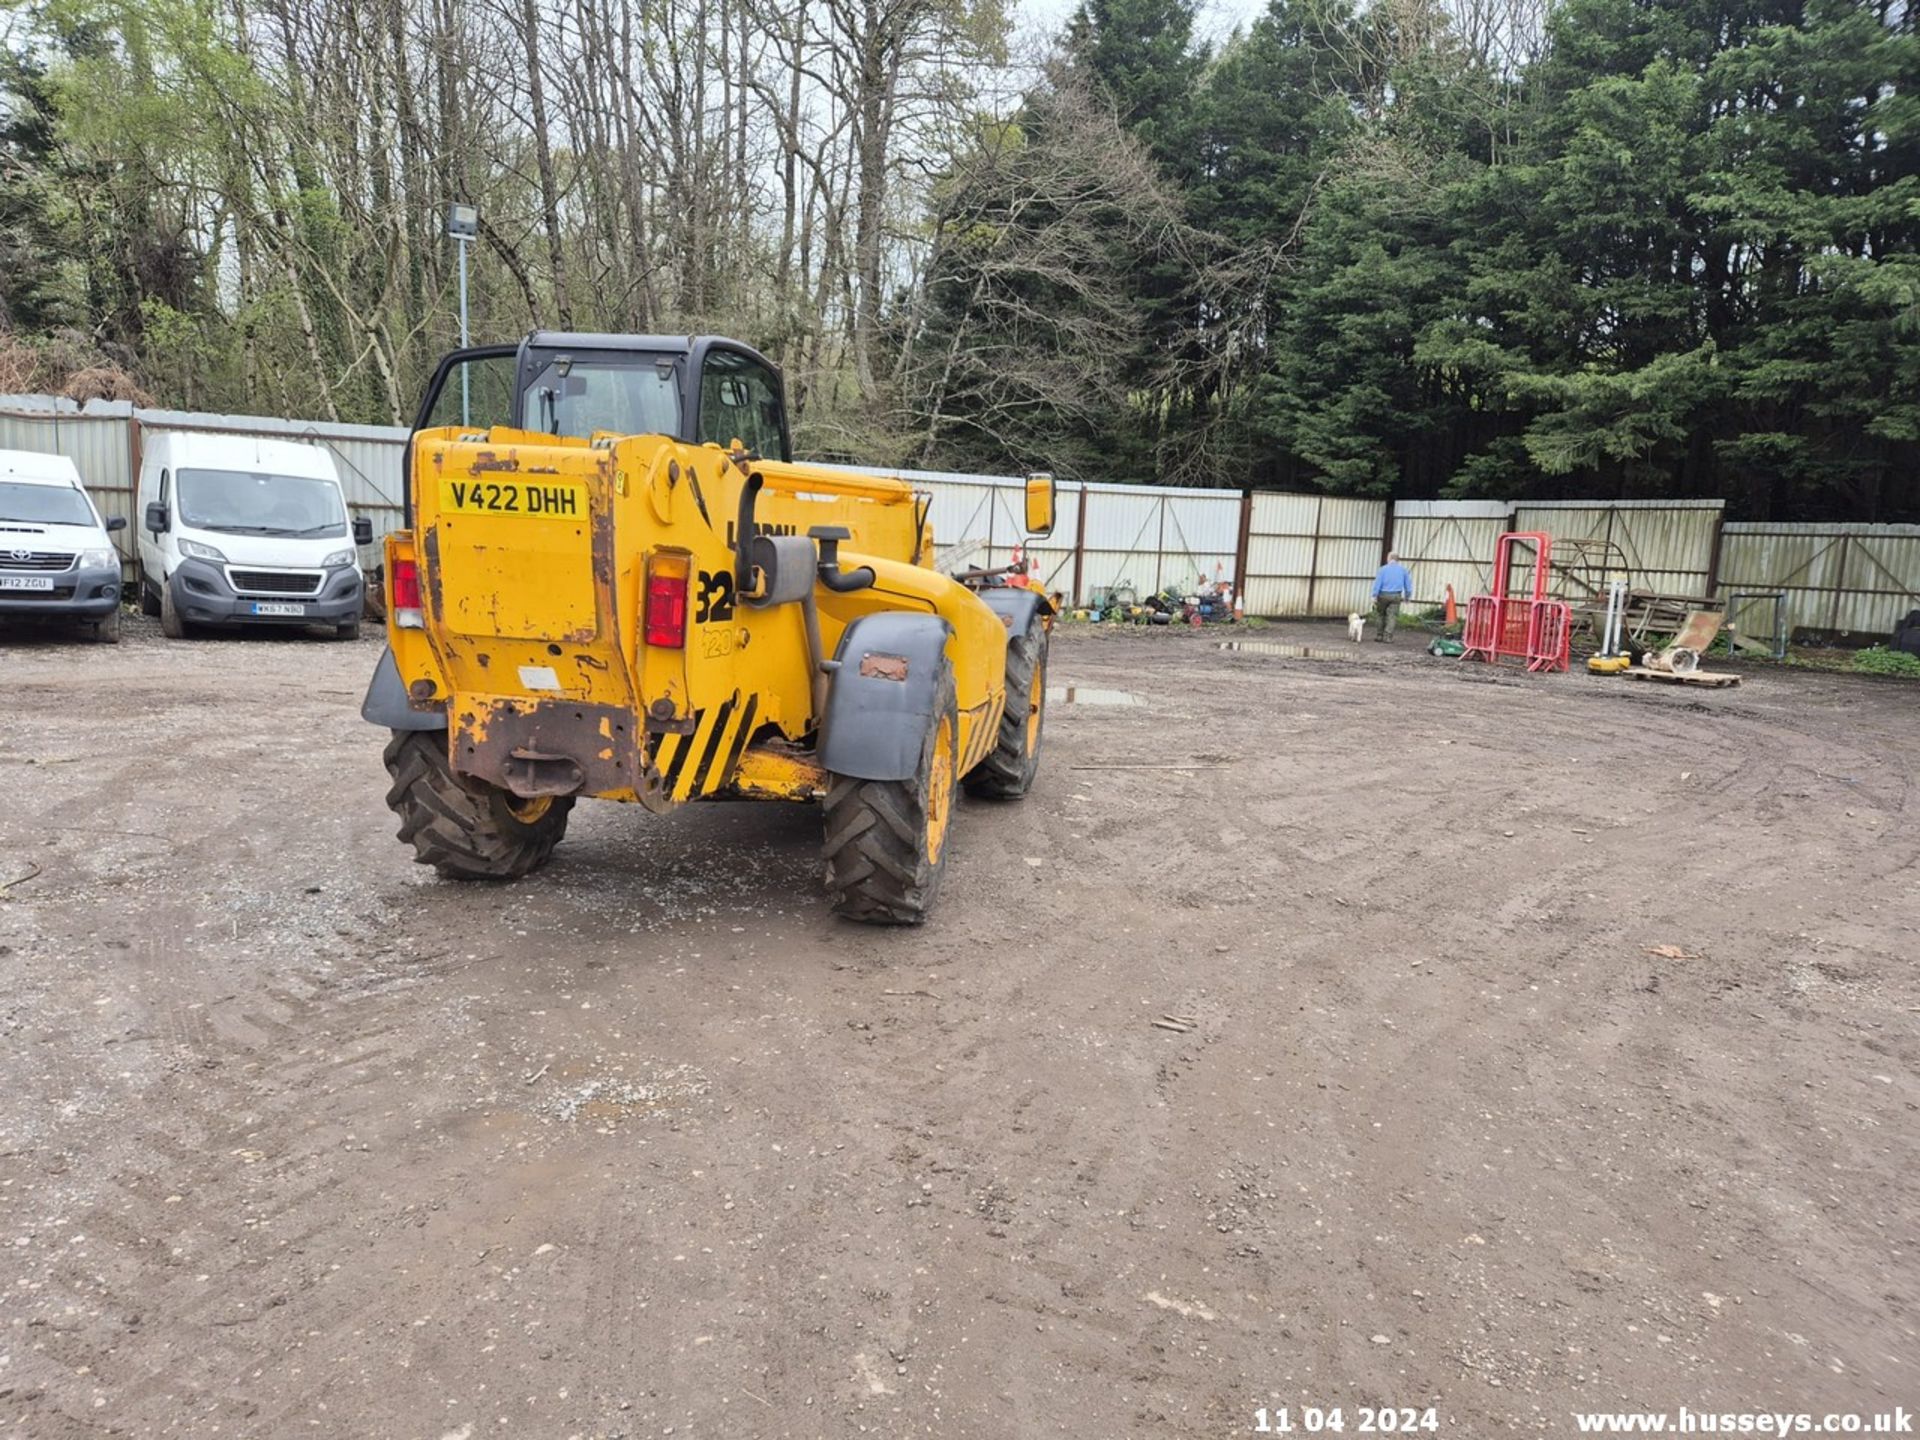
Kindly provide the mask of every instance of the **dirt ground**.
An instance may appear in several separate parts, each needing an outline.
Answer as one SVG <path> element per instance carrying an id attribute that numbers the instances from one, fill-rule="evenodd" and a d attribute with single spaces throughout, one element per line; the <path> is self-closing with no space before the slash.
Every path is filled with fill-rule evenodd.
<path id="1" fill-rule="evenodd" d="M 1024 805 L 964 804 L 940 914 L 923 931 L 863 931 L 826 914 L 811 810 L 713 805 L 667 817 L 587 804 L 548 872 L 505 888 L 441 882 L 394 840 L 377 735 L 356 714 L 379 641 L 165 640 L 140 621 L 118 649 L 0 636 L 0 1433 L 45 1436 L 1221 1437 L 1252 1432 L 1258 1407 L 1411 1406 L 1436 1408 L 1438 1436 L 1575 1433 L 1572 1411 L 1598 1409 L 1873 1411 L 1920 1407 L 1920 806 L 1914 802 L 1920 685 L 1747 668 L 1743 688 L 1708 694 L 1587 676 L 1523 677 L 1426 657 L 1419 637 L 1353 647 L 1336 627 L 1274 627 L 1238 639 L 1309 645 L 1326 659 L 1218 650 L 1223 634 L 1061 632 L 1043 776 Z"/>

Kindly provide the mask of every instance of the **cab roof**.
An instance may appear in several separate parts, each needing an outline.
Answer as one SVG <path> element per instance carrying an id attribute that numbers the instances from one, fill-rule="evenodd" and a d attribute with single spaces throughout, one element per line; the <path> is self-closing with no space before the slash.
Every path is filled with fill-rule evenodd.
<path id="1" fill-rule="evenodd" d="M 11 450 L 0 450 L 0 480 L 65 488 L 83 488 L 80 475 L 73 461 L 67 456 L 37 452 Z"/>
<path id="2" fill-rule="evenodd" d="M 574 351 L 637 351 L 676 356 L 692 356 L 699 360 L 713 347 L 744 354 L 778 374 L 779 368 L 767 355 L 743 341 L 722 335 L 671 335 L 554 331 L 536 331 L 528 334 L 522 343 L 524 349 Z"/>
<path id="3" fill-rule="evenodd" d="M 531 347 L 582 350 L 641 350 L 677 354 L 689 354 L 700 337 L 681 335 L 648 335 L 555 331 L 534 331 L 528 335 L 526 343 Z"/>

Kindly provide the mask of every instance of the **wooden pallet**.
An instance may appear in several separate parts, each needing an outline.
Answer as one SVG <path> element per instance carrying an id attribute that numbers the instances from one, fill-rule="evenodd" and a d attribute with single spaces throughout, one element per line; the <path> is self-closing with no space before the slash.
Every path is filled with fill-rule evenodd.
<path id="1" fill-rule="evenodd" d="M 1733 673 L 1696 671 L 1689 674 L 1680 674 L 1657 670 L 1642 666 L 1635 666 L 1621 672 L 1625 676 L 1634 679 L 1692 685 L 1708 688 L 1723 688 L 1739 685 L 1741 677 Z"/>

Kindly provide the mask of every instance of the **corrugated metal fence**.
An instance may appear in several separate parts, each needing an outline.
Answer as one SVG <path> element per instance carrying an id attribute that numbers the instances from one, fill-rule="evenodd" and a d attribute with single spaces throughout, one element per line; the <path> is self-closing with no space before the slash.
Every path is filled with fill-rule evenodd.
<path id="1" fill-rule="evenodd" d="M 1047 539 L 1025 542 L 1025 553 L 1040 564 L 1039 574 L 1050 591 L 1062 591 L 1077 602 L 1090 602 L 1116 587 L 1129 586 L 1143 596 L 1169 586 L 1190 588 L 1198 578 L 1231 580 L 1237 571 L 1244 496 L 1238 491 L 1063 483 L 1058 487 L 1055 528 Z M 864 467 L 826 466 L 853 473 L 897 477 L 932 497 L 929 520 L 942 547 L 972 540 L 985 543 L 972 562 L 984 566 L 1005 565 L 1023 540 L 1024 477 L 998 477 Z"/>
<path id="2" fill-rule="evenodd" d="M 130 560 L 135 529 L 135 488 L 143 443 L 154 432 L 183 431 L 297 440 L 325 446 L 334 456 L 349 507 L 372 520 L 377 538 L 400 525 L 403 513 L 402 454 L 408 432 L 404 429 L 284 420 L 270 417 L 218 415 L 137 407 L 127 402 L 90 401 L 83 409 L 64 399 L 40 396 L 0 396 L 0 448 L 63 454 L 73 459 L 103 514 L 127 517 L 129 527 L 113 537 Z"/>
<path id="3" fill-rule="evenodd" d="M 1450 585 L 1458 600 L 1489 591 L 1497 538 L 1511 528 L 1512 507 L 1504 501 L 1433 502 L 1404 500 L 1394 505 L 1393 548 L 1414 577 L 1419 604 L 1438 603 Z"/>
<path id="4" fill-rule="evenodd" d="M 1566 586 L 1601 583 L 1604 566 L 1618 565 L 1636 587 L 1677 595 L 1781 594 L 1789 628 L 1867 635 L 1885 634 L 1920 601 L 1920 526 L 1723 524 L 1721 501 L 1397 502 L 1317 495 L 1093 484 L 1061 485 L 1052 536 L 1025 546 L 1047 588 L 1086 605 L 1124 584 L 1143 596 L 1164 588 L 1189 589 L 1201 578 L 1234 581 L 1253 615 L 1334 617 L 1365 608 L 1370 579 L 1390 545 L 1412 570 L 1419 604 L 1438 604 L 1449 585 L 1460 601 L 1487 588 L 1497 537 L 1509 531 L 1543 530 L 1603 567 L 1565 570 Z M 402 522 L 404 429 L 190 413 L 38 396 L 0 397 L 0 447 L 65 454 L 74 460 L 104 514 L 128 516 L 130 526 L 116 537 L 130 555 L 135 483 L 143 439 L 155 431 L 201 431 L 310 441 L 327 447 L 336 458 L 349 504 L 383 534 Z M 1004 565 L 1024 539 L 1022 478 L 832 467 L 900 477 L 931 497 L 930 521 L 942 545 L 979 541 L 975 564 Z"/>
<path id="5" fill-rule="evenodd" d="M 1565 542 L 1585 542 L 1585 554 L 1596 557 L 1604 553 L 1615 557 L 1635 587 L 1676 596 L 1707 596 L 1714 584 L 1714 555 L 1724 507 L 1722 500 L 1678 501 L 1598 501 L 1522 502 L 1516 505 L 1511 524 L 1513 531 L 1549 533 L 1558 548 Z M 1570 585 L 1604 595 L 1603 565 L 1576 569 L 1564 577 Z"/>
<path id="6" fill-rule="evenodd" d="M 1845 523 L 1802 525 L 1729 522 L 1723 528 L 1718 558 L 1719 591 L 1723 596 L 1784 594 L 1788 627 L 1867 635 L 1890 634 L 1902 618 L 1920 605 L 1920 525 L 1884 526 Z"/>
<path id="7" fill-rule="evenodd" d="M 1248 507 L 1245 576 L 1242 586 L 1248 611 L 1258 614 L 1335 617 L 1366 607 L 1370 582 L 1382 560 L 1387 508 L 1384 501 L 1312 495 L 1255 492 Z"/>

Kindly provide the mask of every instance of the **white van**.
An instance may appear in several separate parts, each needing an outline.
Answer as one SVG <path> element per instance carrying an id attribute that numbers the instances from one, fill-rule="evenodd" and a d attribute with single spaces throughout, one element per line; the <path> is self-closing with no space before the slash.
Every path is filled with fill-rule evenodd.
<path id="1" fill-rule="evenodd" d="M 118 642 L 122 562 L 107 533 L 126 528 L 123 516 L 104 520 L 86 492 L 73 461 L 63 456 L 0 449 L 0 620 L 27 619 L 78 622 L 99 641 Z"/>
<path id="2" fill-rule="evenodd" d="M 145 436 L 139 476 L 138 580 L 142 611 L 160 617 L 165 635 L 182 639 L 197 625 L 328 625 L 342 639 L 356 638 L 362 609 L 362 580 L 356 546 L 372 542 L 370 521 L 349 518 L 331 453 L 320 447 L 294 441 L 176 431 L 153 431 Z"/>

